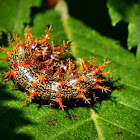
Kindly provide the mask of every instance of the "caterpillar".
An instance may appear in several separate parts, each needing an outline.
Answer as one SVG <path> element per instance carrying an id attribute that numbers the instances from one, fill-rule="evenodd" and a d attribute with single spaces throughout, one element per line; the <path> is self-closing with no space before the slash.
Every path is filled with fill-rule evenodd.
<path id="1" fill-rule="evenodd" d="M 37 39 L 31 35 L 28 25 L 25 29 L 24 34 L 25 38 L 22 43 L 17 35 L 13 35 L 13 39 L 17 42 L 17 46 L 13 43 L 12 39 L 9 39 L 9 42 L 12 47 L 12 51 L 7 51 L 2 47 L 0 47 L 0 50 L 7 54 L 7 59 L 0 59 L 7 62 L 9 66 L 9 70 L 3 73 L 2 73 L 1 77 L 3 82 L 8 82 L 6 81 L 12 80 L 14 84 L 14 87 L 21 89 L 26 92 L 26 100 L 22 103 L 25 104 L 29 100 L 33 100 L 34 98 L 47 101 L 47 106 L 55 106 L 57 103 L 64 111 L 65 104 L 70 102 L 74 100 L 75 102 L 82 101 L 79 99 L 83 99 L 86 102 L 90 104 L 89 98 L 91 94 L 96 102 L 96 89 L 100 89 L 104 92 L 110 91 L 109 87 L 101 86 L 100 82 L 109 80 L 109 78 L 104 76 L 112 72 L 110 71 L 106 72 L 102 72 L 103 67 L 110 61 L 106 61 L 102 64 L 96 67 L 96 57 L 93 63 L 92 59 L 89 61 L 81 59 L 80 62 L 80 67 L 76 70 L 72 59 L 62 57 L 62 54 L 66 53 L 69 46 L 72 42 L 64 42 L 62 45 L 58 46 L 55 44 L 49 44 L 48 38 L 50 34 L 52 25 L 46 31 L 46 35 Z"/>

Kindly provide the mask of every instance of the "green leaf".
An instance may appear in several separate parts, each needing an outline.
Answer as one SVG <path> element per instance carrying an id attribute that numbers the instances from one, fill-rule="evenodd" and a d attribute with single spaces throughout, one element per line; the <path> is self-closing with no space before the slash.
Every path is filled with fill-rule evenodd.
<path id="1" fill-rule="evenodd" d="M 22 103 L 26 98 L 25 94 L 21 91 L 17 90 L 9 90 L 9 86 L 13 85 L 11 81 L 4 84 L 0 84 L 1 93 L 0 96 L 0 111 L 1 129 L 0 127 L 1 138 L 6 139 L 35 139 L 40 140 L 45 139 L 49 140 L 62 139 L 71 139 L 75 140 L 80 139 L 92 139 L 90 140 L 99 139 L 101 140 L 106 139 L 113 139 L 117 140 L 124 139 L 130 140 L 135 139 L 140 139 L 140 123 L 139 119 L 140 113 L 140 107 L 139 103 L 140 99 L 140 71 L 139 73 L 140 66 L 140 62 L 136 60 L 134 55 L 128 51 L 122 48 L 122 46 L 118 45 L 118 41 L 101 35 L 94 30 L 88 27 L 80 21 L 69 16 L 68 13 L 66 4 L 60 1 L 56 8 L 58 10 L 48 10 L 45 12 L 36 14 L 33 21 L 33 25 L 31 28 L 32 35 L 39 37 L 43 34 L 45 35 L 45 29 L 46 25 L 53 25 L 53 30 L 50 37 L 50 42 L 53 40 L 59 44 L 61 44 L 64 40 L 68 40 L 72 41 L 71 50 L 78 63 L 79 58 L 88 58 L 97 57 L 97 64 L 99 65 L 103 63 L 104 59 L 108 59 L 112 61 L 105 67 L 103 71 L 114 70 L 112 74 L 112 87 L 111 98 L 107 100 L 107 99 L 97 103 L 93 106 L 89 107 L 75 107 L 68 110 L 68 112 L 53 108 L 43 106 L 39 107 L 39 105 L 34 103 L 32 104 L 27 103 L 27 106 L 21 107 Z M 0 62 L 0 71 L 3 72 L 9 67 L 5 62 Z M 7 56 L 1 52 L 0 53 L 1 58 L 5 58 Z M 10 45 L 7 49 L 11 49 Z M 73 117 L 70 120 L 69 117 Z M 53 120 L 52 123 L 49 121 Z"/>
<path id="2" fill-rule="evenodd" d="M 41 0 L 11 0 L 13 1 L 7 0 L 0 0 L 0 30 L 6 33 L 18 33 L 18 34 L 22 32 L 24 27 L 24 23 L 29 24 L 31 20 L 30 19 L 30 14 L 31 10 L 30 8 L 32 7 L 39 6 L 41 2 Z"/>
<path id="3" fill-rule="evenodd" d="M 137 46 L 137 57 L 139 60 L 140 56 L 140 38 L 139 40 L 140 34 L 140 1 L 136 0 L 108 0 L 108 4 L 109 12 L 112 22 L 112 25 L 115 26 L 119 21 L 123 20 L 128 23 L 128 39 L 127 41 L 128 49 L 130 49 L 136 46 Z"/>

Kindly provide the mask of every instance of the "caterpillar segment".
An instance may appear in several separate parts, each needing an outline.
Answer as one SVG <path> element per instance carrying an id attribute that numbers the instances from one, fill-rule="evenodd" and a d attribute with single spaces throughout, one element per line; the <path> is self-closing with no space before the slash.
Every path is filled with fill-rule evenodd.
<path id="1" fill-rule="evenodd" d="M 27 94 L 27 96 L 23 104 L 26 104 L 27 101 L 35 98 L 48 101 L 48 106 L 55 106 L 57 103 L 64 111 L 65 103 L 72 100 L 76 100 L 83 99 L 86 103 L 90 104 L 89 98 L 91 94 L 96 102 L 97 100 L 96 93 L 96 89 L 100 89 L 103 92 L 110 92 L 109 87 L 105 87 L 100 85 L 100 83 L 111 79 L 103 77 L 106 75 L 111 73 L 113 71 L 102 72 L 103 67 L 109 63 L 109 61 L 105 61 L 104 63 L 99 66 L 96 66 L 96 57 L 93 62 L 92 58 L 89 63 L 86 59 L 85 62 L 82 58 L 80 61 L 81 66 L 77 69 L 74 68 L 73 60 L 60 57 L 63 53 L 67 52 L 67 49 L 63 50 L 70 45 L 71 42 L 64 42 L 60 47 L 55 44 L 49 44 L 49 37 L 51 30 L 52 26 L 46 29 L 46 34 L 43 38 L 41 37 L 37 40 L 31 35 L 29 27 L 27 26 L 24 33 L 25 37 L 23 42 L 16 36 L 18 35 L 13 35 L 13 39 L 17 42 L 17 46 L 13 44 L 12 40 L 9 39 L 9 43 L 10 43 L 12 47 L 12 51 L 7 51 L 0 46 L 0 50 L 7 54 L 7 59 L 0 59 L 7 62 L 9 66 L 9 71 L 2 73 L 2 81 L 5 82 L 12 80 L 15 86 L 16 86 L 20 89 L 24 90 Z"/>

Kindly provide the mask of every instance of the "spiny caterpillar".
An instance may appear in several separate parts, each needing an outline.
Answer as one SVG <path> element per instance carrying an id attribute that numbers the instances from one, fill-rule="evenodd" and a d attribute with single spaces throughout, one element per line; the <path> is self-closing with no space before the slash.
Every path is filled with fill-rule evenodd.
<path id="1" fill-rule="evenodd" d="M 110 91 L 108 87 L 101 86 L 100 83 L 110 79 L 103 77 L 107 74 L 111 73 L 111 71 L 105 72 L 101 71 L 104 66 L 109 62 L 105 61 L 101 66 L 96 66 L 96 57 L 93 63 L 91 59 L 89 63 L 85 59 L 85 61 L 81 59 L 81 64 L 79 68 L 75 70 L 72 59 L 68 58 L 68 59 L 62 57 L 61 55 L 68 51 L 63 49 L 69 46 L 70 42 L 63 43 L 60 47 L 55 44 L 49 44 L 48 39 L 51 29 L 51 25 L 47 30 L 45 35 L 41 40 L 41 36 L 37 41 L 30 33 L 30 30 L 27 25 L 25 32 L 25 41 L 21 42 L 17 35 L 13 35 L 13 38 L 17 43 L 19 45 L 15 46 L 10 38 L 9 41 L 12 47 L 12 51 L 6 51 L 1 46 L 0 50 L 7 54 L 7 59 L 0 59 L 7 62 L 9 66 L 9 70 L 1 75 L 3 83 L 4 82 L 11 80 L 13 81 L 15 86 L 25 91 L 27 96 L 25 101 L 23 102 L 24 104 L 29 100 L 35 99 L 44 100 L 48 102 L 48 106 L 55 106 L 57 103 L 64 111 L 64 104 L 74 100 L 74 101 L 78 101 L 82 98 L 86 102 L 90 104 L 88 97 L 92 95 L 95 102 L 97 97 L 95 95 L 96 89 L 100 89 L 105 92 Z"/>

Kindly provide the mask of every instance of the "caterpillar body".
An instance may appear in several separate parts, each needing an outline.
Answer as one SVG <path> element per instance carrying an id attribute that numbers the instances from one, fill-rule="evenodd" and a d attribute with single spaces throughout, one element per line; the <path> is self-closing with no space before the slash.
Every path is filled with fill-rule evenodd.
<path id="1" fill-rule="evenodd" d="M 26 27 L 24 34 L 25 35 L 25 39 L 22 43 L 16 34 L 13 36 L 14 40 L 18 42 L 16 47 L 13 43 L 12 40 L 8 39 L 12 47 L 12 51 L 6 51 L 1 46 L 0 50 L 7 54 L 7 59 L 0 59 L 7 62 L 9 66 L 9 70 L 3 73 L 1 77 L 3 82 L 11 80 L 14 82 L 14 86 L 16 86 L 21 89 L 25 91 L 27 96 L 25 101 L 23 102 L 24 104 L 29 100 L 31 100 L 35 98 L 47 101 L 49 106 L 55 106 L 57 103 L 64 111 L 64 106 L 66 102 L 70 102 L 71 100 L 78 101 L 82 98 L 86 102 L 90 104 L 89 98 L 88 100 L 89 95 L 93 95 L 94 100 L 96 101 L 95 90 L 100 89 L 106 92 L 111 90 L 107 87 L 101 86 L 100 83 L 109 79 L 110 78 L 105 78 L 105 75 L 111 73 L 111 71 L 106 72 L 102 72 L 103 67 L 109 62 L 105 61 L 101 66 L 96 66 L 96 57 L 93 63 L 91 59 L 89 63 L 81 59 L 79 68 L 75 70 L 73 60 L 69 58 L 70 59 L 63 58 L 61 55 L 68 51 L 66 49 L 70 44 L 72 42 L 67 42 L 60 46 L 58 46 L 55 44 L 49 44 L 48 39 L 51 30 L 51 26 L 47 29 L 45 37 L 37 40 L 31 36 L 29 27 Z"/>

